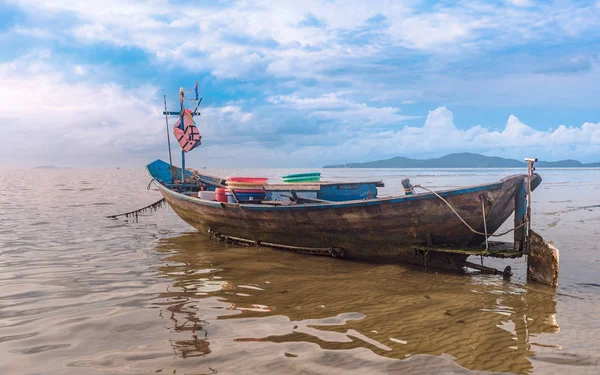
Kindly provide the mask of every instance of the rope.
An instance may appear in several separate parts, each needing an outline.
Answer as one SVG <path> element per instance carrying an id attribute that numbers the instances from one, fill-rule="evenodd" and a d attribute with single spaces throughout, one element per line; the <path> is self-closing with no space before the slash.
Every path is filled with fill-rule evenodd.
<path id="1" fill-rule="evenodd" d="M 488 237 L 487 231 L 484 233 L 477 231 L 470 226 L 457 212 L 446 199 L 445 199 L 433 190 L 426 188 L 420 185 L 414 185 L 413 187 L 417 188 L 417 187 L 427 191 L 433 194 L 444 202 L 461 221 L 470 231 L 476 234 L 482 235 Z M 494 237 L 500 237 L 523 227 L 527 224 L 527 220 L 520 225 L 499 234 L 489 234 L 489 236 Z"/>
<path id="2" fill-rule="evenodd" d="M 147 187 L 147 190 L 150 190 L 151 186 L 153 181 L 157 181 L 155 180 L 157 179 L 153 178 L 152 179 L 149 183 Z"/>
<path id="3" fill-rule="evenodd" d="M 486 221 L 485 204 L 484 200 L 482 198 L 482 213 L 484 225 L 485 237 L 486 253 L 489 249 L 488 242 L 487 225 Z"/>
<path id="4" fill-rule="evenodd" d="M 117 217 L 124 216 L 127 218 L 132 217 L 134 222 L 138 222 L 138 216 L 143 213 L 149 211 L 155 211 L 162 207 L 166 206 L 166 201 L 164 197 L 158 201 L 151 204 L 142 208 L 132 211 L 124 213 L 114 215 L 106 216 L 107 218 L 116 219 Z"/>
<path id="5" fill-rule="evenodd" d="M 222 241 L 235 243 L 247 246 L 262 246 L 279 249 L 295 251 L 295 252 L 314 255 L 337 257 L 344 258 L 344 249 L 335 247 L 327 248 L 318 248 L 295 246 L 286 245 L 241 238 L 232 236 L 224 235 L 212 229 L 208 229 L 208 233 L 216 238 L 217 240 Z"/>

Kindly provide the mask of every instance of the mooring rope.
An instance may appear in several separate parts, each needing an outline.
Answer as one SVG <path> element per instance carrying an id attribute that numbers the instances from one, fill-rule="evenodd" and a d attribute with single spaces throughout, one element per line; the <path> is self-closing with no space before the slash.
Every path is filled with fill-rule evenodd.
<path id="1" fill-rule="evenodd" d="M 482 198 L 481 202 L 482 204 L 482 214 L 484 226 L 485 236 L 485 240 L 486 252 L 489 251 L 488 240 L 488 236 L 486 218 L 485 206 L 485 202 Z"/>
<path id="2" fill-rule="evenodd" d="M 413 187 L 417 188 L 417 187 L 427 191 L 433 194 L 444 202 L 461 221 L 470 231 L 476 234 L 482 235 L 488 237 L 486 236 L 495 237 L 500 237 L 523 227 L 527 224 L 526 220 L 518 226 L 510 229 L 506 231 L 499 234 L 488 234 L 486 229 L 486 233 L 479 232 L 471 227 L 458 213 L 446 199 L 445 199 L 436 192 L 430 189 L 424 187 L 420 185 L 414 185 Z"/>
<path id="3" fill-rule="evenodd" d="M 150 190 L 151 186 L 153 181 L 157 181 L 156 180 L 154 177 L 149 183 L 147 187 L 147 190 Z"/>

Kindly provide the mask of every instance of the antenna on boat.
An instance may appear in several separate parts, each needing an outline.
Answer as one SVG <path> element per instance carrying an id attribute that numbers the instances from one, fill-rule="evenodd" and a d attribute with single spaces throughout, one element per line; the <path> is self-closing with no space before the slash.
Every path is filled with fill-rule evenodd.
<path id="1" fill-rule="evenodd" d="M 172 160 L 171 150 L 170 141 L 169 129 L 167 109 L 166 96 L 163 89 L 163 93 L 165 110 L 164 109 L 166 124 L 166 130 L 168 142 L 169 158 L 170 163 L 171 167 L 173 165 Z"/>
<path id="2" fill-rule="evenodd" d="M 183 87 L 180 87 L 180 111 L 181 109 L 180 116 L 180 128 L 183 132 L 184 130 L 184 102 L 185 96 Z M 182 149 L 181 153 L 182 157 L 182 161 L 181 174 L 182 174 L 181 179 L 183 182 L 185 179 L 185 151 Z"/>
<path id="3" fill-rule="evenodd" d="M 200 98 L 193 112 L 192 113 L 193 116 L 198 115 L 200 114 L 197 111 L 197 110 L 199 106 L 202 101 L 203 98 Z"/>
<path id="4" fill-rule="evenodd" d="M 530 249 L 531 237 L 531 193 L 532 189 L 531 184 L 535 168 L 534 164 L 539 160 L 536 158 L 524 158 L 528 165 L 527 191 L 527 206 L 526 210 L 527 224 L 527 240 L 525 250 L 525 254 L 528 254 Z"/>
<path id="5" fill-rule="evenodd" d="M 198 108 L 201 103 L 203 98 L 199 98 L 198 89 L 198 82 L 197 80 L 195 86 L 193 90 L 195 93 L 195 99 L 189 99 L 192 101 L 197 101 L 197 105 L 196 106 L 192 112 L 192 116 L 200 115 L 199 114 L 197 111 Z"/>

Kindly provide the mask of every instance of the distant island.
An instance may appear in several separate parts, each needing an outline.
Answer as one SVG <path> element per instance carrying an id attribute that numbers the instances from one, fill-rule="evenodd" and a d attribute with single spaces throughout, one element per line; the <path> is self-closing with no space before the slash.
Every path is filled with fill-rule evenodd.
<path id="1" fill-rule="evenodd" d="M 360 163 L 352 163 L 337 165 L 327 165 L 323 168 L 523 168 L 527 164 L 523 161 L 498 157 L 490 157 L 474 153 L 454 153 L 439 158 L 425 159 L 414 159 L 402 157 L 396 157 L 389 159 Z M 589 168 L 600 167 L 600 162 L 585 164 L 575 160 L 564 160 L 553 162 L 539 161 L 536 165 L 537 167 L 556 168 Z"/>
<path id="2" fill-rule="evenodd" d="M 32 169 L 58 169 L 61 168 L 53 165 L 42 165 L 40 166 L 35 167 Z"/>
<path id="3" fill-rule="evenodd" d="M 31 168 L 34 169 L 72 169 L 72 167 L 62 167 L 51 165 L 40 165 L 42 166 L 38 166 Z"/>

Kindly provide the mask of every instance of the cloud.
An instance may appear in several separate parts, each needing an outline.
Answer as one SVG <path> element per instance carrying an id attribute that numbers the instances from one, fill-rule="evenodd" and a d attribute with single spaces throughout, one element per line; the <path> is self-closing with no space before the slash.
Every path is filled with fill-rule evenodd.
<path id="1" fill-rule="evenodd" d="M 459 1 L 428 5 L 421 1 L 373 1 L 368 4 L 358 1 L 306 1 L 298 3 L 266 0 L 252 2 L 234 1 L 219 3 L 178 2 L 174 5 L 165 0 L 146 2 L 131 0 L 107 0 L 100 6 L 85 0 L 38 1 L 22 0 L 17 3 L 21 12 L 28 15 L 31 26 L 13 27 L 10 35 L 30 29 L 29 36 L 43 44 L 49 37 L 60 41 L 71 54 L 93 55 L 97 47 L 141 51 L 147 67 L 156 71 L 127 70 L 128 61 L 113 62 L 115 70 L 123 69 L 121 81 L 139 80 L 155 77 L 165 80 L 171 75 L 206 75 L 214 77 L 227 89 L 255 86 L 255 97 L 265 100 L 272 96 L 296 94 L 317 97 L 342 90 L 361 91 L 352 100 L 381 108 L 395 108 L 404 101 L 416 101 L 423 106 L 456 105 L 483 102 L 489 106 L 502 102 L 506 105 L 539 104 L 549 100 L 590 105 L 594 95 L 582 94 L 596 89 L 591 84 L 597 77 L 599 29 L 594 26 L 600 22 L 600 7 L 567 2 L 556 4 L 523 1 L 487 2 Z M 576 48 L 583 41 L 589 41 L 589 48 Z M 564 89 L 566 85 L 575 88 L 576 96 Z M 110 58 L 97 53 L 96 58 L 111 62 Z M 566 80 L 554 79 L 555 75 L 564 76 Z"/>
<path id="2" fill-rule="evenodd" d="M 518 7 L 529 7 L 534 5 L 533 1 L 529 0 L 509 0 L 508 3 Z"/>
<path id="3" fill-rule="evenodd" d="M 60 15 L 76 18 L 71 27 L 52 32 L 74 36 L 79 42 L 88 43 L 105 42 L 120 46 L 140 48 L 159 59 L 194 70 L 206 70 L 219 77 L 245 77 L 250 73 L 297 77 L 318 77 L 333 66 L 350 66 L 357 58 L 378 60 L 394 49 L 415 51 L 420 54 L 444 56 L 453 60 L 474 52 L 505 46 L 513 47 L 531 40 L 567 35 L 576 36 L 591 31 L 594 35 L 595 26 L 600 19 L 600 11 L 594 6 L 577 7 L 569 4 L 532 4 L 528 1 L 509 1 L 514 7 L 506 7 L 499 3 L 461 2 L 424 7 L 421 1 L 386 2 L 375 1 L 368 4 L 360 1 L 307 1 L 298 3 L 265 0 L 253 2 L 233 1 L 226 4 L 170 3 L 164 0 L 145 2 L 133 0 L 106 0 L 100 8 L 95 3 L 77 0 L 45 1 L 21 0 L 22 10 L 40 17 L 56 17 Z M 41 36 L 48 33 L 42 29 L 36 29 Z"/>
<path id="4" fill-rule="evenodd" d="M 50 159 L 65 161 L 71 158 L 77 165 L 79 161 L 98 162 L 101 157 L 119 150 L 141 151 L 161 138 L 160 133 L 145 126 L 153 114 L 159 113 L 157 107 L 148 108 L 144 100 L 155 95 L 157 89 L 150 87 L 142 87 L 126 91 L 122 86 L 112 83 L 98 84 L 81 81 L 69 81 L 69 77 L 64 73 L 55 70 L 45 62 L 43 56 L 35 54 L 18 60 L 0 65 L 0 111 L 3 117 L 0 128 L 1 151 L 3 159 L 14 160 L 24 159 L 20 153 L 39 160 Z M 76 72 L 77 67 L 70 69 Z"/>
<path id="5" fill-rule="evenodd" d="M 304 111 L 308 118 L 313 118 L 331 120 L 337 125 L 343 124 L 348 125 L 352 128 L 359 128 L 365 126 L 374 126 L 397 125 L 408 119 L 418 118 L 418 116 L 405 116 L 398 114 L 401 110 L 396 107 L 377 107 L 343 98 L 344 94 L 343 92 L 325 94 L 319 97 L 313 97 L 303 98 L 296 95 L 284 95 L 267 98 L 271 104 L 292 108 L 298 111 Z"/>
<path id="6" fill-rule="evenodd" d="M 112 82 L 102 83 L 95 82 L 84 76 L 85 69 L 77 65 L 60 69 L 52 64 L 52 55 L 46 52 L 37 52 L 8 63 L 0 64 L 0 155 L 5 165 L 54 164 L 76 166 L 105 165 L 121 165 L 146 162 L 156 154 L 156 150 L 164 147 L 166 137 L 158 88 L 151 86 L 126 87 Z M 216 124 L 245 124 L 252 118 L 252 114 L 241 111 L 239 107 L 230 105 L 222 107 L 211 107 L 204 109 L 209 121 Z"/>

